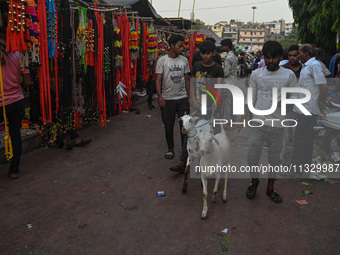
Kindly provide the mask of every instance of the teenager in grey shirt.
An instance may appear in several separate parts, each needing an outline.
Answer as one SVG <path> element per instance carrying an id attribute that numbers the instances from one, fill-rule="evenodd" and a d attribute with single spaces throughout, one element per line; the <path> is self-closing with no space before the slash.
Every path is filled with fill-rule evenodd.
<path id="1" fill-rule="evenodd" d="M 169 40 L 170 50 L 169 54 L 162 57 L 158 60 L 156 67 L 156 88 L 158 99 L 158 105 L 160 106 L 162 119 L 165 128 L 166 142 L 167 140 L 168 150 L 165 155 L 165 159 L 173 159 L 174 155 L 174 144 L 173 131 L 176 118 L 176 113 L 178 118 L 183 116 L 185 112 L 189 113 L 189 104 L 188 97 L 189 99 L 190 76 L 189 78 L 190 69 L 189 62 L 182 54 L 184 46 L 184 37 L 179 35 L 172 35 Z M 181 143 L 183 146 L 185 135 L 181 133 Z M 180 131 L 182 127 L 182 123 L 180 121 Z"/>

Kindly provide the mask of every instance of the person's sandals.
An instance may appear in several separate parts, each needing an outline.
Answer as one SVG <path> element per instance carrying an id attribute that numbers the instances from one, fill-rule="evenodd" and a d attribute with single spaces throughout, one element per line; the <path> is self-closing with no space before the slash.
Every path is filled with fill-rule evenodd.
<path id="1" fill-rule="evenodd" d="M 266 192 L 267 196 L 269 196 L 272 201 L 276 203 L 281 203 L 282 201 L 282 199 L 280 195 L 274 190 L 271 190 Z"/>
<path id="2" fill-rule="evenodd" d="M 168 159 L 173 159 L 174 157 L 174 152 L 173 151 L 169 151 L 165 153 L 165 158 Z"/>
<path id="3" fill-rule="evenodd" d="M 256 183 L 252 182 L 250 184 L 247 189 L 246 193 L 246 197 L 249 199 L 254 199 L 256 195 L 257 188 L 259 184 L 260 181 L 258 180 Z"/>
<path id="4" fill-rule="evenodd" d="M 89 144 L 92 140 L 88 138 L 84 139 L 83 139 L 79 142 L 77 144 L 76 142 L 74 146 L 77 147 L 79 147 Z"/>

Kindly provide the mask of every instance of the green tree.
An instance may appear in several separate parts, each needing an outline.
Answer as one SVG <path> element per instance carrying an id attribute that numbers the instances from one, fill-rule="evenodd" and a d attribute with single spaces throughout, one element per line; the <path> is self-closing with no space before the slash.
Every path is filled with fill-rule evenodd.
<path id="1" fill-rule="evenodd" d="M 297 26 L 298 30 L 298 36 L 299 40 L 303 43 L 311 43 L 319 47 L 324 48 L 330 51 L 334 51 L 336 44 L 336 30 L 340 28 L 333 25 L 335 24 L 339 24 L 339 16 L 335 15 L 340 13 L 339 8 L 336 10 L 332 10 L 339 5 L 339 1 L 321 0 L 289 0 L 289 4 L 293 12 L 294 22 Z"/>
<path id="2" fill-rule="evenodd" d="M 199 19 L 195 19 L 193 25 L 191 26 L 191 30 L 200 30 L 202 28 L 206 28 L 206 26 L 205 22 Z"/>
<path id="3" fill-rule="evenodd" d="M 288 48 L 292 45 L 297 45 L 299 43 L 297 39 L 291 38 L 285 38 L 287 39 L 283 39 L 278 42 L 282 45 L 283 48 Z"/>

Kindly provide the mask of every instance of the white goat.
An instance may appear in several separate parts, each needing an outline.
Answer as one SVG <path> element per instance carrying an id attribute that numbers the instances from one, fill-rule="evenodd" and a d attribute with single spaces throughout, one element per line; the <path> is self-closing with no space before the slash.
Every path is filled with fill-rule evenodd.
<path id="1" fill-rule="evenodd" d="M 231 147 L 229 139 L 226 134 L 221 124 L 221 132 L 215 135 L 210 132 L 201 132 L 196 139 L 199 147 L 199 152 L 201 157 L 199 165 L 201 176 L 202 183 L 203 187 L 203 210 L 201 214 L 201 218 L 206 220 L 208 211 L 207 200 L 208 193 L 207 190 L 207 178 L 211 177 L 215 177 L 215 185 L 213 191 L 212 202 L 216 202 L 218 187 L 219 182 L 220 178 L 224 176 L 224 182 L 223 201 L 226 202 L 227 198 L 227 173 L 220 170 L 224 166 L 228 166 L 230 158 L 230 153 Z M 217 168 L 219 165 L 220 169 Z"/>
<path id="2" fill-rule="evenodd" d="M 187 181 L 190 168 L 190 165 L 192 161 L 195 157 L 199 157 L 199 152 L 195 150 L 196 146 L 195 142 L 195 138 L 197 137 L 200 132 L 210 132 L 212 129 L 210 125 L 208 120 L 204 120 L 199 118 L 200 117 L 193 117 L 189 115 L 186 114 L 179 119 L 183 122 L 182 131 L 183 134 L 187 134 L 188 138 L 187 145 L 188 156 L 186 164 L 184 180 L 182 188 L 182 194 L 186 193 L 187 189 Z"/>

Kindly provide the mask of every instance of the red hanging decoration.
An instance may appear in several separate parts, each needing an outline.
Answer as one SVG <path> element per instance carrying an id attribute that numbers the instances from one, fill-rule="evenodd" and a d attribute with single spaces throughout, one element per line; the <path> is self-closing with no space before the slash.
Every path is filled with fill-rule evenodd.
<path id="1" fill-rule="evenodd" d="M 26 21 L 25 20 L 25 7 L 23 3 L 23 1 L 15 0 L 9 0 L 9 3 L 8 8 L 9 6 L 8 15 L 8 24 L 6 32 L 7 43 L 6 46 L 6 51 L 10 52 L 11 50 L 13 53 L 20 50 L 22 52 L 26 51 L 26 46 L 24 36 L 24 30 L 25 32 L 24 26 Z"/>
<path id="2" fill-rule="evenodd" d="M 48 57 L 47 32 L 47 27 L 43 25 L 40 28 L 39 45 L 40 43 L 40 56 L 41 66 L 39 69 L 39 73 L 40 101 L 41 111 L 44 123 L 48 122 L 52 122 L 51 94 L 50 91 L 50 74 Z M 38 0 L 38 18 L 41 23 L 42 24 L 47 24 L 46 17 L 46 9 L 44 0 Z"/>
<path id="3" fill-rule="evenodd" d="M 121 81 L 126 87 L 125 91 L 128 95 L 123 97 L 123 107 L 126 111 L 130 108 L 131 104 L 131 89 L 132 85 L 131 78 L 131 54 L 129 48 L 130 23 L 129 23 L 127 15 L 123 12 L 123 14 L 117 18 L 117 24 L 121 31 L 122 45 L 123 66 L 121 72 Z"/>
<path id="4" fill-rule="evenodd" d="M 99 110 L 100 116 L 99 125 L 102 127 L 106 125 L 106 103 L 105 88 L 103 85 L 103 74 L 104 52 L 104 43 L 103 16 L 98 11 L 94 11 L 97 23 L 97 29 L 98 29 L 96 41 L 97 43 L 97 51 L 95 63 L 96 63 L 95 68 L 95 72 L 97 83 L 97 106 Z M 97 9 L 97 4 L 94 4 L 94 8 Z"/>

